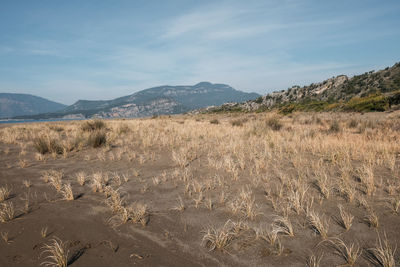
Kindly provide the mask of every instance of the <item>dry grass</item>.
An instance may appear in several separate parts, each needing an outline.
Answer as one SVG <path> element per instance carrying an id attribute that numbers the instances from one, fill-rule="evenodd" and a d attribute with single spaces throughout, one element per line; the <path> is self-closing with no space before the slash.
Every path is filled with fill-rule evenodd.
<path id="1" fill-rule="evenodd" d="M 379 221 L 378 217 L 374 211 L 370 209 L 369 214 L 368 214 L 364 217 L 364 221 L 368 224 L 369 227 L 378 228 L 379 226 Z"/>
<path id="2" fill-rule="evenodd" d="M 44 253 L 48 255 L 44 258 L 47 260 L 40 264 L 46 266 L 62 267 L 66 267 L 68 264 L 68 255 L 69 253 L 68 246 L 67 242 L 63 242 L 58 238 L 56 237 L 51 240 L 49 244 L 45 244 L 42 248 L 43 250 L 41 254 L 41 257 Z"/>
<path id="3" fill-rule="evenodd" d="M 68 183 L 63 185 L 61 190 L 60 190 L 64 200 L 73 200 L 75 199 L 72 189 L 71 184 Z"/>
<path id="4" fill-rule="evenodd" d="M 289 218 L 287 217 L 280 216 L 276 216 L 273 222 L 273 231 L 279 234 L 279 233 L 290 236 L 294 237 L 294 232 L 292 224 Z"/>
<path id="5" fill-rule="evenodd" d="M 186 209 L 184 208 L 186 208 L 184 203 L 181 197 L 179 195 L 178 199 L 178 203 L 174 208 L 173 206 L 172 210 L 176 210 L 182 212 Z"/>
<path id="6" fill-rule="evenodd" d="M 197 116 L 187 115 L 180 117 L 118 121 L 96 122 L 71 122 L 62 126 L 41 124 L 0 128 L 0 142 L 7 144 L 1 151 L 18 156 L 19 151 L 26 151 L 25 158 L 31 162 L 32 155 L 32 137 L 37 137 L 38 160 L 63 161 L 59 154 L 60 147 L 64 156 L 73 159 L 85 160 L 89 170 L 95 169 L 93 175 L 78 171 L 73 178 L 80 186 L 89 185 L 97 199 L 109 209 L 112 226 L 130 222 L 145 225 L 149 223 L 150 214 L 148 206 L 134 202 L 153 197 L 150 204 L 155 207 L 154 217 L 175 210 L 183 213 L 173 215 L 184 217 L 197 213 L 201 219 L 188 226 L 203 228 L 204 218 L 210 217 L 215 225 L 226 223 L 223 227 L 210 227 L 203 232 L 203 243 L 210 250 L 226 250 L 233 243 L 233 254 L 239 246 L 258 248 L 266 245 L 274 256 L 285 255 L 283 244 L 289 249 L 305 240 L 301 231 L 309 227 L 335 247 L 335 251 L 343 257 L 348 265 L 353 265 L 361 250 L 355 245 L 342 242 L 353 238 L 367 244 L 372 237 L 359 232 L 360 227 L 366 227 L 354 222 L 355 216 L 365 213 L 365 222 L 372 227 L 393 230 L 386 219 L 390 216 L 397 218 L 400 208 L 399 194 L 400 190 L 399 174 L 400 132 L 396 128 L 400 121 L 399 112 L 381 114 L 349 114 L 335 113 L 307 114 L 299 113 L 283 116 L 271 113 L 251 114 L 218 114 Z M 41 177 L 67 199 L 73 199 L 72 188 L 66 183 L 61 171 L 47 171 Z M 328 232 L 329 222 L 322 216 L 336 213 L 335 220 L 345 231 L 338 233 L 335 227 Z M 104 171 L 112 164 L 113 169 L 123 164 L 128 167 L 125 175 Z M 321 257 L 309 257 L 308 266 L 321 266 Z M 378 241 L 375 252 L 385 249 L 385 241 Z M 178 197 L 177 201 L 165 198 L 164 194 L 168 189 L 167 196 Z M 332 208 L 346 200 L 345 208 L 338 206 L 339 210 Z M 6 162 L 12 168 L 18 167 L 18 160 L 12 163 Z M 329 239 L 327 235 L 339 235 L 341 239 Z M 230 218 L 240 222 L 225 222 Z M 280 215 L 271 218 L 271 212 Z M 255 227 L 261 223 L 269 223 L 263 226 Z M 304 243 L 307 250 L 311 243 Z M 88 146 L 101 147 L 95 150 Z M 80 191 L 90 189 L 83 186 Z M 300 253 L 294 250 L 292 256 Z M 101 168 L 91 166 L 106 166 Z"/>
<path id="7" fill-rule="evenodd" d="M 121 205 L 118 209 L 116 214 L 110 218 L 109 222 L 113 225 L 115 226 L 120 225 L 126 223 L 130 221 L 134 223 L 139 223 L 143 226 L 146 226 L 149 221 L 150 216 L 150 212 L 147 206 L 147 205 L 139 203 L 132 203 L 132 204 L 126 207 Z"/>
<path id="8" fill-rule="evenodd" d="M 2 231 L 1 233 L 0 231 L 0 235 L 3 240 L 6 244 L 10 244 L 12 242 L 9 237 L 9 233 L 7 232 Z"/>
<path id="9" fill-rule="evenodd" d="M 2 202 L 6 200 L 10 197 L 11 193 L 11 188 L 6 185 L 1 187 L 0 188 L 0 202 Z"/>
<path id="10" fill-rule="evenodd" d="M 48 227 L 46 226 L 47 227 L 42 227 L 41 232 L 41 236 L 42 238 L 46 238 L 48 235 Z"/>
<path id="11" fill-rule="evenodd" d="M 12 202 L 8 202 L 6 203 L 0 203 L 0 222 L 7 222 L 13 220 L 15 217 L 15 212 L 14 207 Z"/>
<path id="12" fill-rule="evenodd" d="M 30 188 L 32 185 L 31 181 L 29 180 L 23 180 L 22 184 L 23 182 L 23 184 L 26 188 Z"/>
<path id="13" fill-rule="evenodd" d="M 323 257 L 323 254 L 319 255 L 321 256 L 317 256 L 313 254 L 308 257 L 307 256 L 307 260 L 306 263 L 307 267 L 319 267 L 321 266 L 321 262 Z"/>
<path id="14" fill-rule="evenodd" d="M 79 185 L 84 186 L 86 182 L 86 174 L 83 172 L 78 172 L 76 175 L 76 179 Z"/>
<path id="15" fill-rule="evenodd" d="M 343 227 L 347 231 L 349 230 L 352 224 L 354 217 L 354 216 L 350 214 L 351 213 L 345 211 L 342 205 L 338 205 L 340 217 L 338 221 L 339 225 Z"/>
<path id="16" fill-rule="evenodd" d="M 207 248 L 209 248 L 210 251 L 215 250 L 219 250 L 224 251 L 227 249 L 231 242 L 235 234 L 232 230 L 231 225 L 231 221 L 227 221 L 223 226 L 219 228 L 211 227 L 203 231 L 203 236 L 202 241 Z"/>
<path id="17" fill-rule="evenodd" d="M 348 245 L 342 240 L 338 238 L 334 238 L 326 240 L 332 245 L 332 246 L 335 250 L 335 253 L 343 258 L 348 266 L 354 266 L 359 256 L 360 256 L 362 251 L 358 245 L 354 243 L 352 243 Z"/>
<path id="18" fill-rule="evenodd" d="M 371 248 L 367 249 L 367 258 L 372 264 L 376 266 L 387 267 L 394 267 L 396 266 L 396 262 L 395 257 L 396 247 L 394 247 L 390 246 L 386 234 L 384 234 L 384 237 L 383 241 L 379 235 L 378 234 L 378 239 L 374 248 Z"/>
<path id="19" fill-rule="evenodd" d="M 317 233 L 324 239 L 326 239 L 328 236 L 328 230 L 329 226 L 328 222 L 324 219 L 322 215 L 320 215 L 313 211 L 309 211 L 307 214 L 307 218 L 311 228 Z"/>

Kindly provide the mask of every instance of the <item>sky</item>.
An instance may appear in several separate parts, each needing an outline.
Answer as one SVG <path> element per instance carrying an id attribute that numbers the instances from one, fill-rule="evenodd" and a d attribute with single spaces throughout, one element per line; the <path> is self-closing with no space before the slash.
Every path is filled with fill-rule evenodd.
<path id="1" fill-rule="evenodd" d="M 131 94 L 137 91 L 160 85 L 193 85 L 202 81 L 228 84 L 239 90 L 264 94 L 297 85 L 305 85 L 342 74 L 350 76 L 372 70 L 379 70 L 400 61 L 400 1 L 396 0 L 279 0 L 247 1 L 143 0 L 83 0 L 0 0 L 0 92 L 33 94 L 65 104 L 71 104 L 80 99 L 97 100 L 111 99 Z"/>

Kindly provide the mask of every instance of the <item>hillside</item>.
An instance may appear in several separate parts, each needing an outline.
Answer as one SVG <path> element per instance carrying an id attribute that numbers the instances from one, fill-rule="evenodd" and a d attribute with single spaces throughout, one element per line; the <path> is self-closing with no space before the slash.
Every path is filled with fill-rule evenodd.
<path id="1" fill-rule="evenodd" d="M 127 96 L 122 97 L 111 100 L 101 101 L 80 100 L 73 104 L 58 112 L 37 115 L 30 118 L 78 117 L 85 118 L 95 117 L 102 118 L 122 118 L 141 117 L 164 114 L 176 114 L 185 112 L 196 109 L 214 105 L 221 105 L 228 102 L 241 102 L 257 98 L 261 95 L 254 93 L 247 93 L 236 90 L 229 86 L 224 84 L 214 84 L 207 82 L 202 82 L 192 86 L 163 86 L 146 89 Z"/>
<path id="2" fill-rule="evenodd" d="M 274 92 L 244 103 L 232 104 L 228 104 L 207 109 L 207 111 L 217 112 L 224 111 L 260 111 L 272 109 L 278 109 L 283 113 L 289 113 L 295 111 L 326 111 L 331 110 L 354 111 L 364 112 L 367 111 L 383 111 L 398 108 L 400 103 L 400 62 L 396 64 L 379 71 L 372 71 L 349 78 L 346 74 L 331 78 L 319 83 L 314 83 L 310 85 L 301 87 L 297 85 L 282 91 Z"/>
<path id="3" fill-rule="evenodd" d="M 17 116 L 28 115 L 33 115 L 41 113 L 54 112 L 62 109 L 67 106 L 59 103 L 58 103 L 39 97 L 33 95 L 25 94 L 0 93 L 0 118 L 8 118 Z"/>

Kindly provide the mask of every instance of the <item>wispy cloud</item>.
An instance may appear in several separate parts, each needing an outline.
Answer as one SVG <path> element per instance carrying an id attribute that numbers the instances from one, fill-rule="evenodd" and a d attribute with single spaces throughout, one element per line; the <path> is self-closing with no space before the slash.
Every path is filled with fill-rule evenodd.
<path id="1" fill-rule="evenodd" d="M 82 10 L 86 11 L 66 21 L 77 9 L 67 5 L 67 10 L 50 10 L 53 24 L 47 25 L 48 21 L 37 16 L 30 16 L 39 27 L 32 29 L 33 33 L 24 32 L 20 33 L 7 32 L 13 38 L 1 38 L 0 43 L 0 70 L 0 90 L 36 91 L 41 95 L 48 95 L 55 99 L 70 103 L 80 98 L 96 99 L 116 97 L 149 87 L 164 84 L 193 84 L 204 80 L 229 84 L 239 89 L 264 93 L 274 90 L 284 89 L 292 85 L 319 81 L 334 75 L 366 71 L 387 62 L 397 61 L 400 55 L 391 43 L 400 39 L 399 20 L 396 11 L 400 11 L 400 4 L 382 5 L 375 1 L 351 3 L 342 0 L 325 3 L 314 0 L 306 1 L 288 0 L 284 1 L 273 0 L 269 1 L 205 1 L 188 4 L 171 2 L 163 7 L 168 10 L 154 8 L 157 5 L 141 6 L 133 1 L 124 3 L 124 7 L 109 6 L 113 13 L 92 8 L 88 3 Z M 67 17 L 63 12 L 70 12 Z"/>

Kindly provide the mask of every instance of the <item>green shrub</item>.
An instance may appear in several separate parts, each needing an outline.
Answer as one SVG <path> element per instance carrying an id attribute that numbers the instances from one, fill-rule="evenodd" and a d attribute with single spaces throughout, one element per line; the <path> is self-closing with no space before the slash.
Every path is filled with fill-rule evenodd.
<path id="1" fill-rule="evenodd" d="M 389 104 L 387 98 L 382 95 L 378 94 L 374 94 L 366 97 L 355 97 L 351 99 L 345 104 L 344 109 L 350 111 L 364 112 L 379 111 L 384 111 L 388 109 L 389 108 Z"/>

